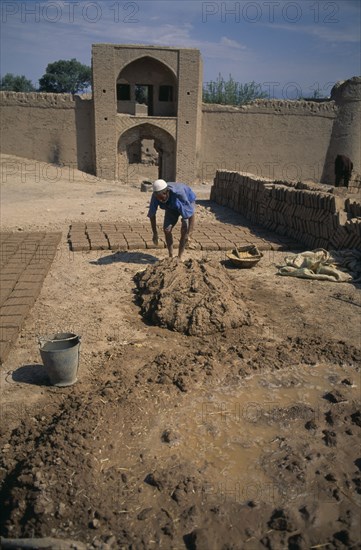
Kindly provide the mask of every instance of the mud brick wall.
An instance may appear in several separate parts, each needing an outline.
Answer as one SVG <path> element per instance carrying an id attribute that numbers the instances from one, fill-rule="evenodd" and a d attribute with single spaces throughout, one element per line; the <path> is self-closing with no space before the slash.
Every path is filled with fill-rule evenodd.
<path id="1" fill-rule="evenodd" d="M 202 171 L 200 176 L 203 181 L 212 181 L 217 171 L 229 170 L 252 173 L 262 178 L 292 179 L 322 181 L 330 184 L 334 183 L 334 174 L 330 179 L 320 180 L 330 142 L 334 121 L 337 115 L 337 107 L 333 101 L 322 103 L 303 101 L 265 100 L 256 100 L 250 104 L 237 107 L 203 104 L 201 167 Z"/>
<path id="2" fill-rule="evenodd" d="M 279 182 L 245 173 L 228 171 L 217 171 L 211 191 L 211 199 L 219 204 L 229 207 L 245 216 L 251 221 L 259 224 L 281 235 L 292 237 L 312 249 L 316 248 L 335 249 L 355 248 L 361 250 L 361 201 L 352 201 L 347 198 L 334 195 L 331 188 L 326 186 L 287 182 Z"/>
<path id="3" fill-rule="evenodd" d="M 24 158 L 77 168 L 90 173 L 94 173 L 95 160 L 94 162 L 92 101 L 88 95 L 81 96 L 74 96 L 70 94 L 34 93 L 22 93 L 4 91 L 0 93 L 1 119 L 0 148 L 1 153 L 16 155 Z"/>

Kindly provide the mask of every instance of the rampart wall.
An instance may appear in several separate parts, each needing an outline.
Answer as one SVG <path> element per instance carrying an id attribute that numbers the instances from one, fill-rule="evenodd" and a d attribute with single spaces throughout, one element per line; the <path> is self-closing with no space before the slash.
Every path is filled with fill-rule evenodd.
<path id="1" fill-rule="evenodd" d="M 286 235 L 296 239 L 311 249 L 322 248 L 329 250 L 334 249 L 355 248 L 361 251 L 361 198 L 352 198 L 334 194 L 334 188 L 326 185 L 317 185 L 277 181 L 266 178 L 256 177 L 251 174 L 231 171 L 217 171 L 211 191 L 211 199 L 219 204 L 229 207 L 243 215 L 250 220 L 260 224 L 281 235 Z"/>
<path id="2" fill-rule="evenodd" d="M 92 100 L 68 94 L 30 93 L 0 92 L 1 114 L 0 152 L 31 159 L 57 164 L 70 165 L 89 173 L 94 173 L 93 127 Z"/>
<path id="3" fill-rule="evenodd" d="M 217 170 L 231 170 L 251 173 L 259 177 L 292 181 L 308 180 L 334 184 L 333 165 L 335 156 L 330 153 L 330 142 L 339 109 L 334 101 L 321 103 L 301 101 L 259 100 L 247 106 L 237 107 L 203 104 L 202 111 L 200 154 L 197 159 L 199 180 L 212 182 Z M 91 174 L 95 173 L 94 105 L 91 96 L 74 96 L 66 94 L 0 92 L 1 120 L 1 137 L 0 146 L 2 152 L 36 160 L 65 165 L 71 165 Z M 354 164 L 357 169 L 358 162 L 355 154 Z M 132 117 L 133 124 L 138 118 Z M 153 117 L 147 117 L 150 123 Z"/>
<path id="4" fill-rule="evenodd" d="M 320 182 L 332 132 L 333 124 L 337 114 L 337 108 L 334 102 L 321 103 L 301 101 L 258 100 L 248 105 L 237 107 L 214 105 L 203 105 L 201 164 L 200 178 L 204 181 L 212 181 L 217 170 L 232 170 L 252 173 L 261 177 L 290 180 L 301 180 L 308 179 Z M 334 180 L 326 183 L 334 184 Z"/>

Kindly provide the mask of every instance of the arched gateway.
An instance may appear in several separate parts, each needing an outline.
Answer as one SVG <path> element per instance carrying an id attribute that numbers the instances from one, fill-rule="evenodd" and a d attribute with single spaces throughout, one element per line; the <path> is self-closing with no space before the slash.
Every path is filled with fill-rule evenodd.
<path id="1" fill-rule="evenodd" d="M 162 178 L 168 181 L 174 181 L 175 177 L 175 151 L 176 147 L 175 140 L 168 132 L 152 124 L 144 123 L 131 128 L 126 131 L 119 137 L 118 144 L 118 180 L 136 184 L 142 177 L 149 179 L 153 179 Z M 147 151 L 147 144 L 151 150 Z"/>
<path id="2" fill-rule="evenodd" d="M 133 45 L 95 44 L 92 51 L 94 112 L 96 174 L 106 179 L 132 183 L 132 178 L 139 169 L 148 162 L 150 172 L 169 180 L 176 180 L 192 183 L 197 179 L 201 140 L 202 100 L 202 70 L 200 52 L 194 49 L 182 49 Z"/>

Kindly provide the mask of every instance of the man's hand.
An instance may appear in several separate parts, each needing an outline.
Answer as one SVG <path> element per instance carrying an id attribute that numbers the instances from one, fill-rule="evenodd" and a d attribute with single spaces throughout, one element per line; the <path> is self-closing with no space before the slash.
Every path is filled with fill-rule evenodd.
<path id="1" fill-rule="evenodd" d="M 153 239 L 152 237 L 153 244 L 157 246 L 159 244 L 158 233 L 156 232 L 153 233 Z"/>

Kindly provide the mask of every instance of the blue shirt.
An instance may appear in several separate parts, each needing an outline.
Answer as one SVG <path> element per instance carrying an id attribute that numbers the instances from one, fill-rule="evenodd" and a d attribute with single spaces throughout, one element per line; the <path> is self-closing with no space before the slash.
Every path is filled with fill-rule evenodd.
<path id="1" fill-rule="evenodd" d="M 190 187 L 182 183 L 176 183 L 172 182 L 168 184 L 169 196 L 168 200 L 164 203 L 158 200 L 153 192 L 148 213 L 148 217 L 153 217 L 156 213 L 158 207 L 165 210 L 172 210 L 178 213 L 182 218 L 187 219 L 193 215 L 195 211 L 195 202 L 196 196 Z"/>

